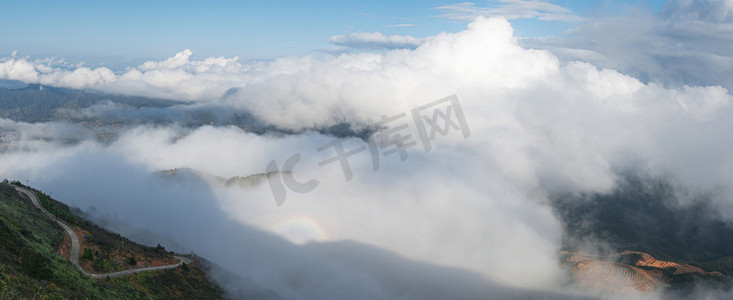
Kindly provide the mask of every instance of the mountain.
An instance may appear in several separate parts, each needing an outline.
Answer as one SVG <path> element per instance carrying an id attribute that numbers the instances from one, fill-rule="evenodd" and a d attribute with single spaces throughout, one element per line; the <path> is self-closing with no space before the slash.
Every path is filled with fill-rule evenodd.
<path id="1" fill-rule="evenodd" d="M 563 249 L 566 257 L 564 262 L 582 272 L 576 273 L 576 277 L 591 274 L 628 274 L 620 277 L 631 278 L 631 273 L 641 274 L 637 270 L 658 271 L 659 282 L 669 286 L 674 290 L 692 288 L 696 284 L 713 284 L 716 288 L 733 289 L 731 278 L 733 271 L 733 228 L 715 208 L 713 194 L 697 194 L 684 189 L 667 178 L 655 178 L 632 172 L 623 173 L 615 189 L 608 193 L 592 193 L 556 196 L 552 200 L 553 209 L 564 225 Z M 584 261 L 593 262 L 578 267 L 578 263 Z M 581 254 L 587 251 L 595 251 L 596 255 Z M 606 261 L 614 264 L 596 262 Z"/>
<path id="2" fill-rule="evenodd" d="M 52 199 L 40 191 L 34 191 L 45 210 L 61 221 L 57 221 L 40 209 L 36 207 L 28 196 L 18 192 L 14 186 L 5 182 L 0 185 L 0 299 L 34 298 L 47 299 L 173 299 L 221 299 L 224 291 L 209 281 L 204 270 L 208 263 L 197 258 L 178 258 L 160 246 L 150 247 L 135 243 L 115 233 L 106 230 L 72 213 L 67 206 Z M 72 262 L 74 244 L 60 223 L 72 227 L 81 243 L 78 268 Z M 112 272 L 135 270 L 142 268 L 157 268 L 161 270 L 143 271 L 127 275 L 121 275 Z"/>
<path id="3" fill-rule="evenodd" d="M 132 96 L 114 95 L 91 91 L 44 86 L 37 84 L 30 84 L 23 88 L 12 89 L 6 88 L 0 88 L 0 117 L 22 122 L 40 122 L 64 119 L 71 121 L 78 121 L 86 118 L 76 115 L 71 115 L 65 112 L 88 108 L 95 104 L 106 102 L 117 103 L 122 106 L 136 109 L 147 108 L 162 108 L 184 103 L 183 101 L 178 101 Z"/>
<path id="4" fill-rule="evenodd" d="M 606 291 L 625 293 L 638 293 L 673 288 L 667 291 L 668 295 L 690 292 L 694 289 L 696 283 L 703 282 L 718 289 L 723 288 L 730 284 L 730 279 L 719 271 L 708 272 L 699 267 L 659 260 L 647 253 L 635 251 L 624 251 L 620 253 L 608 255 L 591 255 L 583 253 L 562 251 L 561 255 L 565 266 L 570 269 L 574 281 L 584 286 Z"/>
<path id="5" fill-rule="evenodd" d="M 296 134 L 301 132 L 273 126 L 265 123 L 246 111 L 238 111 L 228 107 L 208 107 L 185 101 L 113 94 L 92 90 L 81 90 L 30 84 L 21 88 L 14 85 L 8 85 L 15 88 L 3 87 L 0 83 L 0 117 L 18 122 L 36 123 L 54 121 L 65 121 L 96 129 L 109 129 L 113 131 L 124 125 L 149 124 L 169 124 L 174 123 L 193 128 L 206 125 L 225 126 L 234 126 L 246 131 L 258 134 L 272 133 L 277 134 Z M 338 137 L 354 137 L 365 139 L 376 130 L 368 126 L 361 128 L 354 128 L 350 123 L 338 123 L 334 125 L 310 129 L 318 132 Z"/>

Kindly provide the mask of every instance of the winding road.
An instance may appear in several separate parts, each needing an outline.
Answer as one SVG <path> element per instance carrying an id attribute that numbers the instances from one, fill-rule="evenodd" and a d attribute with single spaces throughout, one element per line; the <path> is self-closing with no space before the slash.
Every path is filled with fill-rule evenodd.
<path id="1" fill-rule="evenodd" d="M 184 256 L 173 256 L 180 261 L 176 264 L 161 266 L 132 269 L 109 273 L 90 273 L 84 270 L 79 264 L 80 243 L 76 234 L 71 226 L 63 221 L 57 218 L 47 211 L 40 203 L 34 192 L 25 188 L 14 186 L 16 190 L 28 196 L 34 205 L 55 221 L 62 226 L 70 238 L 72 243 L 70 257 L 71 263 L 81 272 L 85 275 L 95 278 L 106 278 L 122 276 L 139 272 L 172 269 L 180 266 L 185 263 L 186 264 L 192 263 L 192 259 Z"/>

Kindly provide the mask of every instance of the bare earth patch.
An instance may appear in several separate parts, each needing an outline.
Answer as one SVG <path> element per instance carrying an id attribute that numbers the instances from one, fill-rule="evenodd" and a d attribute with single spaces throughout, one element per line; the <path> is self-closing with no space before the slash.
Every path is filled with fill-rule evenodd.
<path id="1" fill-rule="evenodd" d="M 606 255 L 591 255 L 583 253 L 562 251 L 561 254 L 565 255 L 564 264 L 572 267 L 571 272 L 577 284 L 615 293 L 625 293 L 648 292 L 668 285 L 673 276 L 684 274 L 695 273 L 706 276 L 725 276 L 719 271 L 708 272 L 699 267 L 688 265 L 684 265 L 673 262 L 658 260 L 648 253 L 635 251 L 624 251 L 618 254 Z M 638 258 L 632 265 L 621 263 L 625 257 L 628 263 L 628 258 Z"/>

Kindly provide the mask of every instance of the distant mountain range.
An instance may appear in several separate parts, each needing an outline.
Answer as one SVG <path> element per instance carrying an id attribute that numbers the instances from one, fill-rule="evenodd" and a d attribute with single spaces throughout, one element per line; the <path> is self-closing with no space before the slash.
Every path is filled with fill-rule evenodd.
<path id="1" fill-rule="evenodd" d="M 162 108 L 186 103 L 181 101 L 177 101 L 133 96 L 111 95 L 88 90 L 78 90 L 45 86 L 37 84 L 31 84 L 21 88 L 12 89 L 8 88 L 0 88 L 0 117 L 23 122 L 40 122 L 58 120 L 78 121 L 86 119 L 78 116 L 65 115 L 59 111 L 63 109 L 69 111 L 88 108 L 93 105 L 107 101 L 135 109 L 148 108 Z"/>
<path id="2" fill-rule="evenodd" d="M 54 87 L 37 84 L 24 85 L 20 87 L 16 83 L 0 85 L 0 117 L 18 122 L 36 123 L 61 120 L 93 127 L 117 127 L 132 124 L 169 124 L 176 123 L 186 127 L 197 127 L 206 125 L 223 126 L 233 126 L 258 134 L 270 133 L 283 134 L 297 134 L 298 132 L 265 124 L 248 112 L 224 107 L 202 106 L 193 106 L 194 102 L 103 93 L 93 90 L 82 90 Z M 353 129 L 349 123 L 340 123 L 332 126 L 310 129 L 322 133 L 339 137 L 353 137 L 366 138 L 372 129 Z"/>

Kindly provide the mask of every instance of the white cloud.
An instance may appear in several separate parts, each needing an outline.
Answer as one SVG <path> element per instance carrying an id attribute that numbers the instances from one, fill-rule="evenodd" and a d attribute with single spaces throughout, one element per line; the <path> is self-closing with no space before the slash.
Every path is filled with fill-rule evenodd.
<path id="1" fill-rule="evenodd" d="M 0 63 L 0 78 L 12 80 L 17 80 L 27 82 L 36 82 L 39 76 L 38 72 L 34 68 L 33 64 L 23 59 L 18 60 L 14 59 L 15 55 L 13 55 L 11 59 L 6 59 Z"/>
<path id="2" fill-rule="evenodd" d="M 116 77 L 112 71 L 104 67 L 92 69 L 84 67 L 80 67 L 70 71 L 52 67 L 51 65 L 60 63 L 53 59 L 42 61 L 31 62 L 24 58 L 16 59 L 14 56 L 0 61 L 0 78 L 5 79 L 22 81 L 28 83 L 39 83 L 49 85 L 77 88 L 83 88 L 97 86 L 114 80 Z"/>
<path id="3" fill-rule="evenodd" d="M 407 35 L 385 35 L 379 32 L 372 33 L 351 33 L 344 35 L 337 35 L 329 38 L 329 42 L 337 45 L 355 48 L 378 49 L 383 48 L 389 49 L 404 48 L 414 48 L 420 45 L 421 40 Z M 398 27 L 412 26 L 412 24 L 400 24 L 396 25 L 390 25 L 390 27 Z"/>

